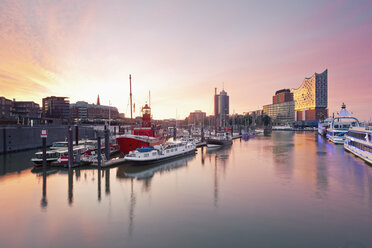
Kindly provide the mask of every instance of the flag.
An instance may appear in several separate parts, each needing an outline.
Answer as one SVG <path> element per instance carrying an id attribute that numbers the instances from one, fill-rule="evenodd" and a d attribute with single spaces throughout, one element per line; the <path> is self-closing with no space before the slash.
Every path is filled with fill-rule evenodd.
<path id="1" fill-rule="evenodd" d="M 135 102 L 133 105 L 133 112 L 135 112 Z"/>

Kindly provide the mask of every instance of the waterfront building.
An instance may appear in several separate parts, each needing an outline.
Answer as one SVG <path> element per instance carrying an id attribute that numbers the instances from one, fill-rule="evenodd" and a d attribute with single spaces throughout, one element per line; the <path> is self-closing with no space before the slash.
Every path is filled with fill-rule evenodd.
<path id="1" fill-rule="evenodd" d="M 273 124 L 286 124 L 293 123 L 295 120 L 295 105 L 294 101 L 287 101 L 289 102 L 285 102 L 276 104 L 270 104 L 263 106 L 263 113 L 269 116 L 272 120 Z"/>
<path id="2" fill-rule="evenodd" d="M 9 121 L 13 120 L 11 116 L 12 105 L 12 101 L 4 97 L 0 97 L 0 121 L 3 123 L 9 122 Z"/>
<path id="3" fill-rule="evenodd" d="M 273 97 L 273 104 L 283 103 L 286 102 L 293 101 L 293 93 L 291 93 L 289 89 L 282 89 L 277 91 Z"/>
<path id="4" fill-rule="evenodd" d="M 198 125 L 202 125 L 203 123 L 206 118 L 206 113 L 201 111 L 202 110 L 195 110 L 195 111 L 190 113 L 189 115 L 188 122 L 190 124 Z"/>
<path id="5" fill-rule="evenodd" d="M 328 84 L 327 69 L 323 73 L 314 73 L 310 78 L 305 78 L 301 86 L 297 89 L 292 89 L 293 97 L 295 104 L 295 112 L 296 110 L 295 119 L 297 121 L 316 121 L 324 119 L 328 117 L 328 112 L 327 108 L 328 100 Z"/>
<path id="6" fill-rule="evenodd" d="M 228 96 L 226 91 L 222 90 L 218 95 L 216 94 L 214 99 L 215 103 L 214 105 L 215 107 L 215 111 L 217 122 L 221 126 L 225 126 L 228 120 L 229 112 L 229 96 Z"/>
<path id="7" fill-rule="evenodd" d="M 284 124 L 293 123 L 295 120 L 295 103 L 293 100 L 293 95 L 290 91 L 289 89 L 281 89 L 283 90 L 278 90 L 273 97 L 273 102 L 274 103 L 263 106 L 263 113 L 269 116 L 272 120 L 274 124 Z"/>
<path id="8" fill-rule="evenodd" d="M 70 114 L 70 104 L 68 98 L 69 97 L 61 97 L 51 96 L 42 99 L 42 118 L 47 122 L 65 122 L 69 120 Z"/>
<path id="9" fill-rule="evenodd" d="M 259 110 L 250 111 L 246 112 L 243 112 L 243 116 L 249 115 L 253 117 L 251 118 L 255 118 L 254 119 L 258 117 L 259 116 L 263 115 L 263 110 L 261 109 Z"/>
<path id="10" fill-rule="evenodd" d="M 12 115 L 17 119 L 17 123 L 25 125 L 29 125 L 32 121 L 33 124 L 39 124 L 41 119 L 41 114 L 40 105 L 32 101 L 17 101 L 13 100 L 12 107 Z"/>
<path id="11" fill-rule="evenodd" d="M 71 116 L 74 121 L 87 121 L 92 122 L 98 120 L 107 120 L 109 119 L 114 120 L 119 118 L 119 113 L 117 108 L 116 107 L 101 105 L 90 104 L 87 102 L 83 101 L 79 101 L 71 105 Z M 96 101 L 99 102 L 99 100 Z"/>

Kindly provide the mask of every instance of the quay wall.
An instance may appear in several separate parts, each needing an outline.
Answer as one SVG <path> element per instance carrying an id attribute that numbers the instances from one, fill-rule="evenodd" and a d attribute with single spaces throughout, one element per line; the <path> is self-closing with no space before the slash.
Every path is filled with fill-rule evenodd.
<path id="1" fill-rule="evenodd" d="M 7 153 L 31 149 L 40 148 L 42 147 L 42 140 L 40 136 L 41 129 L 47 129 L 48 133 L 46 140 L 47 146 L 51 146 L 53 142 L 59 141 L 63 141 L 67 140 L 68 126 L 47 126 L 29 127 L 19 126 L 17 127 L 0 127 L 0 153 Z M 96 135 L 93 127 L 78 126 L 78 133 L 79 139 L 94 139 Z M 74 140 L 72 141 L 75 142 L 76 132 L 76 127 L 72 126 Z"/>

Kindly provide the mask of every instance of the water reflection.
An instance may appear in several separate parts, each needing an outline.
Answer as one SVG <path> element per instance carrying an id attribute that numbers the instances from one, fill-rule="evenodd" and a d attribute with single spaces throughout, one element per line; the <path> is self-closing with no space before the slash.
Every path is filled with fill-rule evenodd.
<path id="1" fill-rule="evenodd" d="M 30 162 L 31 158 L 35 155 L 36 150 L 29 150 L 27 151 L 23 151 L 14 153 L 2 154 L 0 156 L 0 176 L 2 176 L 8 173 L 12 173 L 15 172 L 20 173 L 24 170 L 32 167 L 33 166 L 31 160 Z"/>
<path id="2" fill-rule="evenodd" d="M 293 175 L 293 152 L 294 148 L 293 135 L 294 134 L 283 131 L 284 132 L 278 132 L 272 133 L 273 140 L 272 145 L 268 147 L 271 151 L 275 165 L 275 170 L 278 176 L 282 178 L 287 180 L 287 181 L 291 179 Z M 268 149 L 265 149 L 268 153 Z M 299 143 L 295 145 L 300 145 Z"/>
<path id="3" fill-rule="evenodd" d="M 187 166 L 188 162 L 194 159 L 196 155 L 187 155 L 187 156 L 170 161 L 154 164 L 146 165 L 134 166 L 130 166 L 122 168 L 124 171 L 117 175 L 119 176 L 117 177 L 122 176 L 130 178 L 135 178 L 138 180 L 150 181 L 153 176 L 157 173 L 162 173 L 168 171 L 174 170 L 180 168 L 184 166 Z"/>
<path id="4" fill-rule="evenodd" d="M 225 146 L 217 148 L 209 149 L 207 150 L 209 158 L 209 161 L 214 160 L 214 180 L 213 191 L 214 207 L 218 208 L 219 192 L 219 168 L 222 168 L 222 172 L 225 173 L 226 171 L 226 165 L 228 161 L 229 156 L 231 152 L 231 145 L 227 146 Z"/>
<path id="5" fill-rule="evenodd" d="M 92 168 L 70 169 L 64 168 L 28 169 L 29 158 L 17 158 L 22 173 L 10 169 L 8 164 L 2 167 L 3 171 L 13 172 L 0 176 L 0 207 L 6 210 L 1 213 L 0 233 L 1 247 L 24 247 L 28 245 L 16 245 L 15 241 L 19 235 L 26 237 L 30 247 L 46 247 L 53 242 L 58 247 L 68 246 L 73 247 L 101 247 L 110 242 L 108 246 L 161 247 L 168 245 L 182 247 L 204 245 L 210 247 L 226 247 L 230 244 L 240 247 L 250 242 L 255 247 L 312 247 L 343 247 L 349 245 L 366 245 L 372 242 L 369 231 L 372 227 L 372 168 L 350 153 L 345 153 L 342 146 L 333 145 L 314 133 L 295 133 L 275 132 L 268 136 L 259 136 L 246 142 L 235 140 L 234 145 L 214 150 L 200 147 L 196 156 L 191 156 L 161 164 L 145 166 L 122 165 L 116 168 Z M 163 240 L 171 230 L 173 239 Z M 3 166 L 7 160 L 3 155 L 0 160 Z M 66 245 L 64 237 L 73 235 Z M 10 237 L 9 232 L 17 234 Z M 301 237 L 294 241 L 292 237 Z M 302 233 L 315 234 L 309 236 Z M 334 239 L 329 239 L 330 234 Z"/>
<path id="6" fill-rule="evenodd" d="M 68 170 L 68 204 L 71 206 L 73 202 L 73 171 L 70 167 Z"/>
<path id="7" fill-rule="evenodd" d="M 315 142 L 314 142 L 317 146 L 316 159 L 317 157 L 316 168 L 316 181 L 317 189 L 316 196 L 321 199 L 325 199 L 327 196 L 327 192 L 329 187 L 328 174 L 328 169 L 326 157 L 327 155 L 327 148 L 325 140 L 325 138 L 319 135 L 315 136 Z"/>
<path id="8" fill-rule="evenodd" d="M 133 178 L 131 178 L 131 192 L 130 197 L 129 214 L 129 221 L 128 230 L 129 236 L 132 236 L 134 227 L 135 208 L 136 202 L 136 197 L 133 188 Z"/>
<path id="9" fill-rule="evenodd" d="M 46 181 L 47 177 L 46 168 L 43 169 L 43 173 L 42 190 L 42 195 L 41 204 L 41 208 L 45 209 L 46 208 L 48 204 L 47 199 L 47 192 L 46 194 L 47 186 L 47 179 Z"/>

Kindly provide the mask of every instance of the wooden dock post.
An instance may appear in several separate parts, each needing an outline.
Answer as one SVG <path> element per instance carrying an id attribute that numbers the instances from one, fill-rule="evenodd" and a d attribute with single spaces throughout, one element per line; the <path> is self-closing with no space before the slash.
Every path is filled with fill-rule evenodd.
<path id="1" fill-rule="evenodd" d="M 73 159 L 74 155 L 73 157 L 73 138 L 72 127 L 70 126 L 68 126 L 68 166 L 70 169 L 73 165 L 73 161 L 74 163 Z"/>
<path id="2" fill-rule="evenodd" d="M 102 158 L 101 149 L 101 138 L 98 134 L 97 141 L 97 158 L 98 168 L 100 171 L 101 167 Z"/>
<path id="3" fill-rule="evenodd" d="M 108 128 L 107 128 L 105 124 L 104 136 L 105 134 L 105 154 L 106 160 L 107 162 L 110 158 L 110 151 L 109 138 L 110 140 L 109 136 L 110 136 L 109 132 L 110 132 Z"/>

